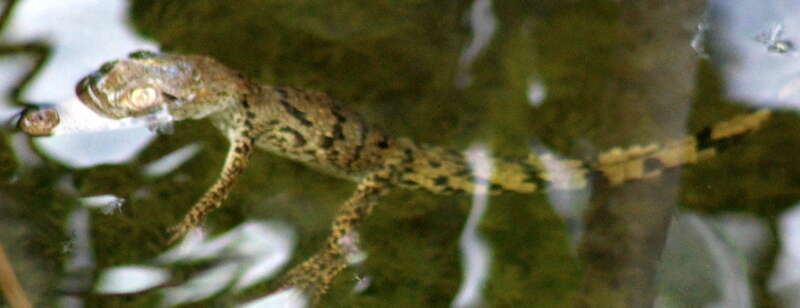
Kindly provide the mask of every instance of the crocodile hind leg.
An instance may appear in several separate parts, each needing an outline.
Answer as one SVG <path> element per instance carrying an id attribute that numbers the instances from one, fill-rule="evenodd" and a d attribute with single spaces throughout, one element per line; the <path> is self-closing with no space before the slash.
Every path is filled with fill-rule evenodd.
<path id="1" fill-rule="evenodd" d="M 351 235 L 362 221 L 370 214 L 379 197 L 389 191 L 388 178 L 377 175 L 373 175 L 360 182 L 352 196 L 343 204 L 336 214 L 332 227 L 332 231 L 326 240 L 324 248 L 319 251 L 312 257 L 295 267 L 285 274 L 281 281 L 281 289 L 296 287 L 303 291 L 315 302 L 326 292 L 334 278 L 348 266 L 346 258 L 350 248 L 347 243 L 347 237 Z"/>

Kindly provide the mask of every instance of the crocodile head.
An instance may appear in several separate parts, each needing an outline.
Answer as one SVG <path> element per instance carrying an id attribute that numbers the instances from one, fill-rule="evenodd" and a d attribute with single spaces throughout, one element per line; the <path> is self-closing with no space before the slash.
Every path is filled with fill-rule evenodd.
<path id="1" fill-rule="evenodd" d="M 198 119 L 225 108 L 231 106 L 241 99 L 247 88 L 246 83 L 239 74 L 211 58 L 203 56 L 138 51 L 130 54 L 128 58 L 106 62 L 96 71 L 83 78 L 76 86 L 76 92 L 80 100 L 88 107 L 101 116 L 116 119 L 142 116 L 165 110 L 175 121 L 189 118 Z"/>

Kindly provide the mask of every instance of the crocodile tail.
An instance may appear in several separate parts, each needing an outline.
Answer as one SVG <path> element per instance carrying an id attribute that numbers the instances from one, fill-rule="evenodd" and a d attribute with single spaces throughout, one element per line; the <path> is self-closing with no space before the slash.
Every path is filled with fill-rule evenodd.
<path id="1" fill-rule="evenodd" d="M 402 171 L 397 185 L 409 189 L 422 188 L 438 194 L 463 193 L 473 193 L 476 183 L 487 183 L 492 194 L 507 191 L 522 193 L 536 193 L 547 189 L 564 190 L 580 190 L 586 188 L 589 183 L 596 180 L 603 180 L 611 186 L 621 185 L 626 182 L 658 177 L 667 169 L 695 163 L 714 156 L 749 133 L 758 129 L 770 116 L 770 112 L 765 110 L 739 116 L 701 130 L 698 134 L 662 143 L 643 146 L 638 145 L 625 148 L 613 148 L 600 154 L 594 161 L 586 162 L 580 160 L 564 159 L 549 153 L 532 154 L 520 161 L 497 159 L 492 162 L 490 179 L 482 178 L 486 175 L 477 175 L 462 154 L 454 152 L 438 147 L 419 147 L 408 141 L 404 142 L 400 165 L 407 166 L 406 171 Z"/>
<path id="2" fill-rule="evenodd" d="M 597 159 L 591 166 L 592 174 L 602 177 L 612 186 L 619 185 L 628 181 L 658 177 L 667 169 L 695 163 L 713 157 L 748 134 L 760 128 L 770 117 L 771 113 L 767 110 L 762 110 L 748 114 L 741 115 L 705 128 L 695 135 L 663 143 L 644 146 L 633 146 L 625 149 L 615 148 L 600 154 Z"/>
<path id="3" fill-rule="evenodd" d="M 559 158 L 551 154 L 530 154 L 523 162 L 496 161 L 491 181 L 493 191 L 507 190 L 523 193 L 531 193 L 545 189 L 568 190 L 579 190 L 585 188 L 591 180 L 603 179 L 611 186 L 621 185 L 626 182 L 657 177 L 668 169 L 694 163 L 714 156 L 738 141 L 749 133 L 759 129 L 770 117 L 771 113 L 767 109 L 747 114 L 741 115 L 705 128 L 695 135 L 661 143 L 642 146 L 638 145 L 625 148 L 613 148 L 598 155 L 596 160 L 589 162 Z"/>

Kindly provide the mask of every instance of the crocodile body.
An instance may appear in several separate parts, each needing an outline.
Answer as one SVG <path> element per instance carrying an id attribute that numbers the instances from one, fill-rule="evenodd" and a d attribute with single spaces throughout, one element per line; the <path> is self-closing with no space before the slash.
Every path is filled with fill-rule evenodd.
<path id="1" fill-rule="evenodd" d="M 247 165 L 248 159 L 256 148 L 296 161 L 327 174 L 358 183 L 356 191 L 342 206 L 334 220 L 331 234 L 320 252 L 288 273 L 284 280 L 285 285 L 299 287 L 318 296 L 324 293 L 334 277 L 346 267 L 344 239 L 369 214 L 380 196 L 394 188 L 422 189 L 435 193 L 472 193 L 478 180 L 460 153 L 437 147 L 419 145 L 406 138 L 396 138 L 369 124 L 356 113 L 343 108 L 323 93 L 286 87 L 274 87 L 253 82 L 209 57 L 145 52 L 135 52 L 126 59 L 109 62 L 80 82 L 76 90 L 81 101 L 98 114 L 115 119 L 145 116 L 164 110 L 175 120 L 208 118 L 230 140 L 230 148 L 220 176 L 174 230 L 173 241 L 200 224 L 211 211 L 220 206 Z M 592 181 L 600 179 L 612 185 L 659 176 L 664 170 L 711 157 L 733 140 L 757 128 L 771 116 L 768 111 L 759 111 L 708 127 L 696 135 L 656 145 L 610 149 L 589 162 L 532 154 L 520 160 L 495 160 L 494 172 L 487 181 L 494 192 L 510 191 L 532 193 L 548 189 L 583 189 Z M 28 119 L 27 127 L 38 128 L 36 121 L 51 118 L 39 116 Z"/>

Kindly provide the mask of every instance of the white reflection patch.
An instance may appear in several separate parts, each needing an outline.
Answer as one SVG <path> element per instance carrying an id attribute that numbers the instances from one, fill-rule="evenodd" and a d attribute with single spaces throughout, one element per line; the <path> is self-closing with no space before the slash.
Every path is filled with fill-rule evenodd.
<path id="1" fill-rule="evenodd" d="M 547 94 L 547 89 L 541 79 L 537 77 L 531 77 L 528 84 L 527 96 L 529 103 L 532 107 L 538 107 L 543 103 L 546 98 Z"/>
<path id="2" fill-rule="evenodd" d="M 473 34 L 471 42 L 463 52 L 459 61 L 459 71 L 456 77 L 456 86 L 460 88 L 468 87 L 472 81 L 472 77 L 470 73 L 470 67 L 480 53 L 488 44 L 491 40 L 497 28 L 497 20 L 492 10 L 492 0 L 475 0 L 470 10 L 469 21 Z"/>
<path id="3" fill-rule="evenodd" d="M 77 292 L 90 288 L 92 281 L 91 273 L 95 266 L 93 255 L 93 249 L 91 243 L 91 238 L 90 229 L 91 217 L 88 210 L 84 208 L 78 208 L 71 213 L 67 220 L 67 232 L 71 236 L 69 240 L 63 248 L 64 252 L 67 256 L 65 264 L 65 271 L 67 274 L 60 280 L 60 287 L 64 290 Z M 72 307 L 83 307 L 83 298 L 75 295 L 65 295 L 60 298 L 61 302 L 71 303 Z"/>
<path id="4" fill-rule="evenodd" d="M 663 303 L 671 299 L 687 307 L 740 307 L 745 308 L 753 306 L 752 291 L 749 284 L 747 264 L 743 260 L 739 240 L 740 232 L 724 232 L 736 228 L 746 228 L 752 230 L 767 230 L 759 225 L 757 220 L 745 218 L 728 218 L 714 219 L 691 213 L 680 213 L 671 223 L 665 247 L 661 258 L 662 262 L 659 275 L 662 287 L 659 301 Z"/>
<path id="5" fill-rule="evenodd" d="M 257 222 L 249 221 L 211 240 L 207 240 L 196 232 L 190 232 L 180 244 L 157 258 L 155 262 L 164 263 L 186 262 L 219 259 L 233 260 L 221 265 L 227 268 L 232 264 L 236 266 L 236 276 L 226 283 L 226 287 L 232 283 L 234 290 L 240 290 L 262 281 L 274 275 L 289 260 L 295 241 L 293 232 L 284 224 L 272 222 Z M 227 269 L 220 269 L 221 272 L 213 272 L 214 275 L 221 275 L 227 273 Z M 175 300 L 182 298 L 182 294 L 189 291 L 181 289 Z"/>
<path id="6" fill-rule="evenodd" d="M 796 303 L 800 301 L 800 203 L 789 210 L 784 212 L 779 219 L 779 226 L 780 242 L 782 246 L 776 261 L 776 265 L 768 283 L 768 287 L 769 291 L 779 294 L 788 303 Z"/>
<path id="7" fill-rule="evenodd" d="M 107 163 L 122 163 L 128 161 L 146 146 L 156 135 L 144 128 L 132 129 L 103 132 L 33 138 L 34 143 L 45 153 L 52 158 L 68 166 L 75 168 L 85 168 Z"/>
<path id="8" fill-rule="evenodd" d="M 107 269 L 101 273 L 95 288 L 95 292 L 103 294 L 121 294 L 141 292 L 158 286 L 166 282 L 170 275 L 167 271 L 156 267 L 140 266 L 119 266 Z"/>
<path id="9" fill-rule="evenodd" d="M 108 215 L 113 213 L 119 211 L 124 204 L 126 199 L 109 194 L 104 195 L 99 195 L 81 198 L 81 203 L 85 206 L 89 208 L 96 208 L 100 209 L 102 213 Z"/>
<path id="10" fill-rule="evenodd" d="M 162 292 L 164 296 L 162 303 L 162 307 L 170 307 L 186 303 L 196 302 L 207 298 L 227 288 L 236 276 L 239 270 L 238 264 L 231 262 L 226 262 L 204 271 L 179 286 L 166 288 Z"/>
<path id="11" fill-rule="evenodd" d="M 796 42 L 800 37 L 800 2 L 795 1 L 755 0 L 712 0 L 708 12 L 711 35 L 712 61 L 717 64 L 726 83 L 726 94 L 734 99 L 756 106 L 799 108 L 800 102 L 782 93 L 787 86 L 800 75 L 800 62 L 794 49 Z"/>
<path id="12" fill-rule="evenodd" d="M 179 167 L 198 153 L 200 149 L 200 145 L 197 142 L 183 147 L 159 159 L 144 166 L 143 171 L 144 175 L 152 177 L 157 177 L 171 172 Z"/>
<path id="13" fill-rule="evenodd" d="M 709 59 L 710 57 L 706 49 L 707 39 L 709 27 L 708 22 L 704 16 L 704 20 L 697 25 L 695 33 L 691 41 L 690 45 L 694 51 L 698 54 L 699 57 L 705 59 Z"/>
<path id="14" fill-rule="evenodd" d="M 250 302 L 237 307 L 239 308 L 301 308 L 307 306 L 307 300 L 301 291 L 295 288 L 291 288 L 283 291 L 277 292 L 268 296 Z"/>
<path id="15" fill-rule="evenodd" d="M 778 96 L 779 101 L 791 102 L 798 107 L 800 107 L 800 71 L 797 75 L 791 76 L 786 80 L 782 84 L 784 85 L 779 89 Z"/>
<path id="16" fill-rule="evenodd" d="M 489 184 L 487 180 L 491 178 L 492 172 L 492 160 L 489 156 L 489 151 L 485 145 L 475 145 L 466 151 L 466 157 L 475 178 L 475 185 L 471 209 L 459 242 L 462 255 L 462 261 L 464 273 L 464 277 L 458 293 L 452 303 L 452 307 L 478 307 L 483 303 L 482 289 L 488 277 L 491 258 L 491 251 L 486 241 L 477 231 L 478 225 L 488 206 L 488 198 Z"/>
<path id="17" fill-rule="evenodd" d="M 569 190 L 548 188 L 545 193 L 553 207 L 555 211 L 564 222 L 568 229 L 573 244 L 577 244 L 581 237 L 585 229 L 583 213 L 587 206 L 592 190 L 590 185 L 587 185 L 586 189 L 580 190 Z M 541 145 L 534 145 L 530 150 L 541 158 L 550 157 L 552 159 L 540 159 L 546 173 L 552 175 L 553 178 L 569 179 L 580 173 L 576 168 L 565 163 L 562 157 Z"/>

